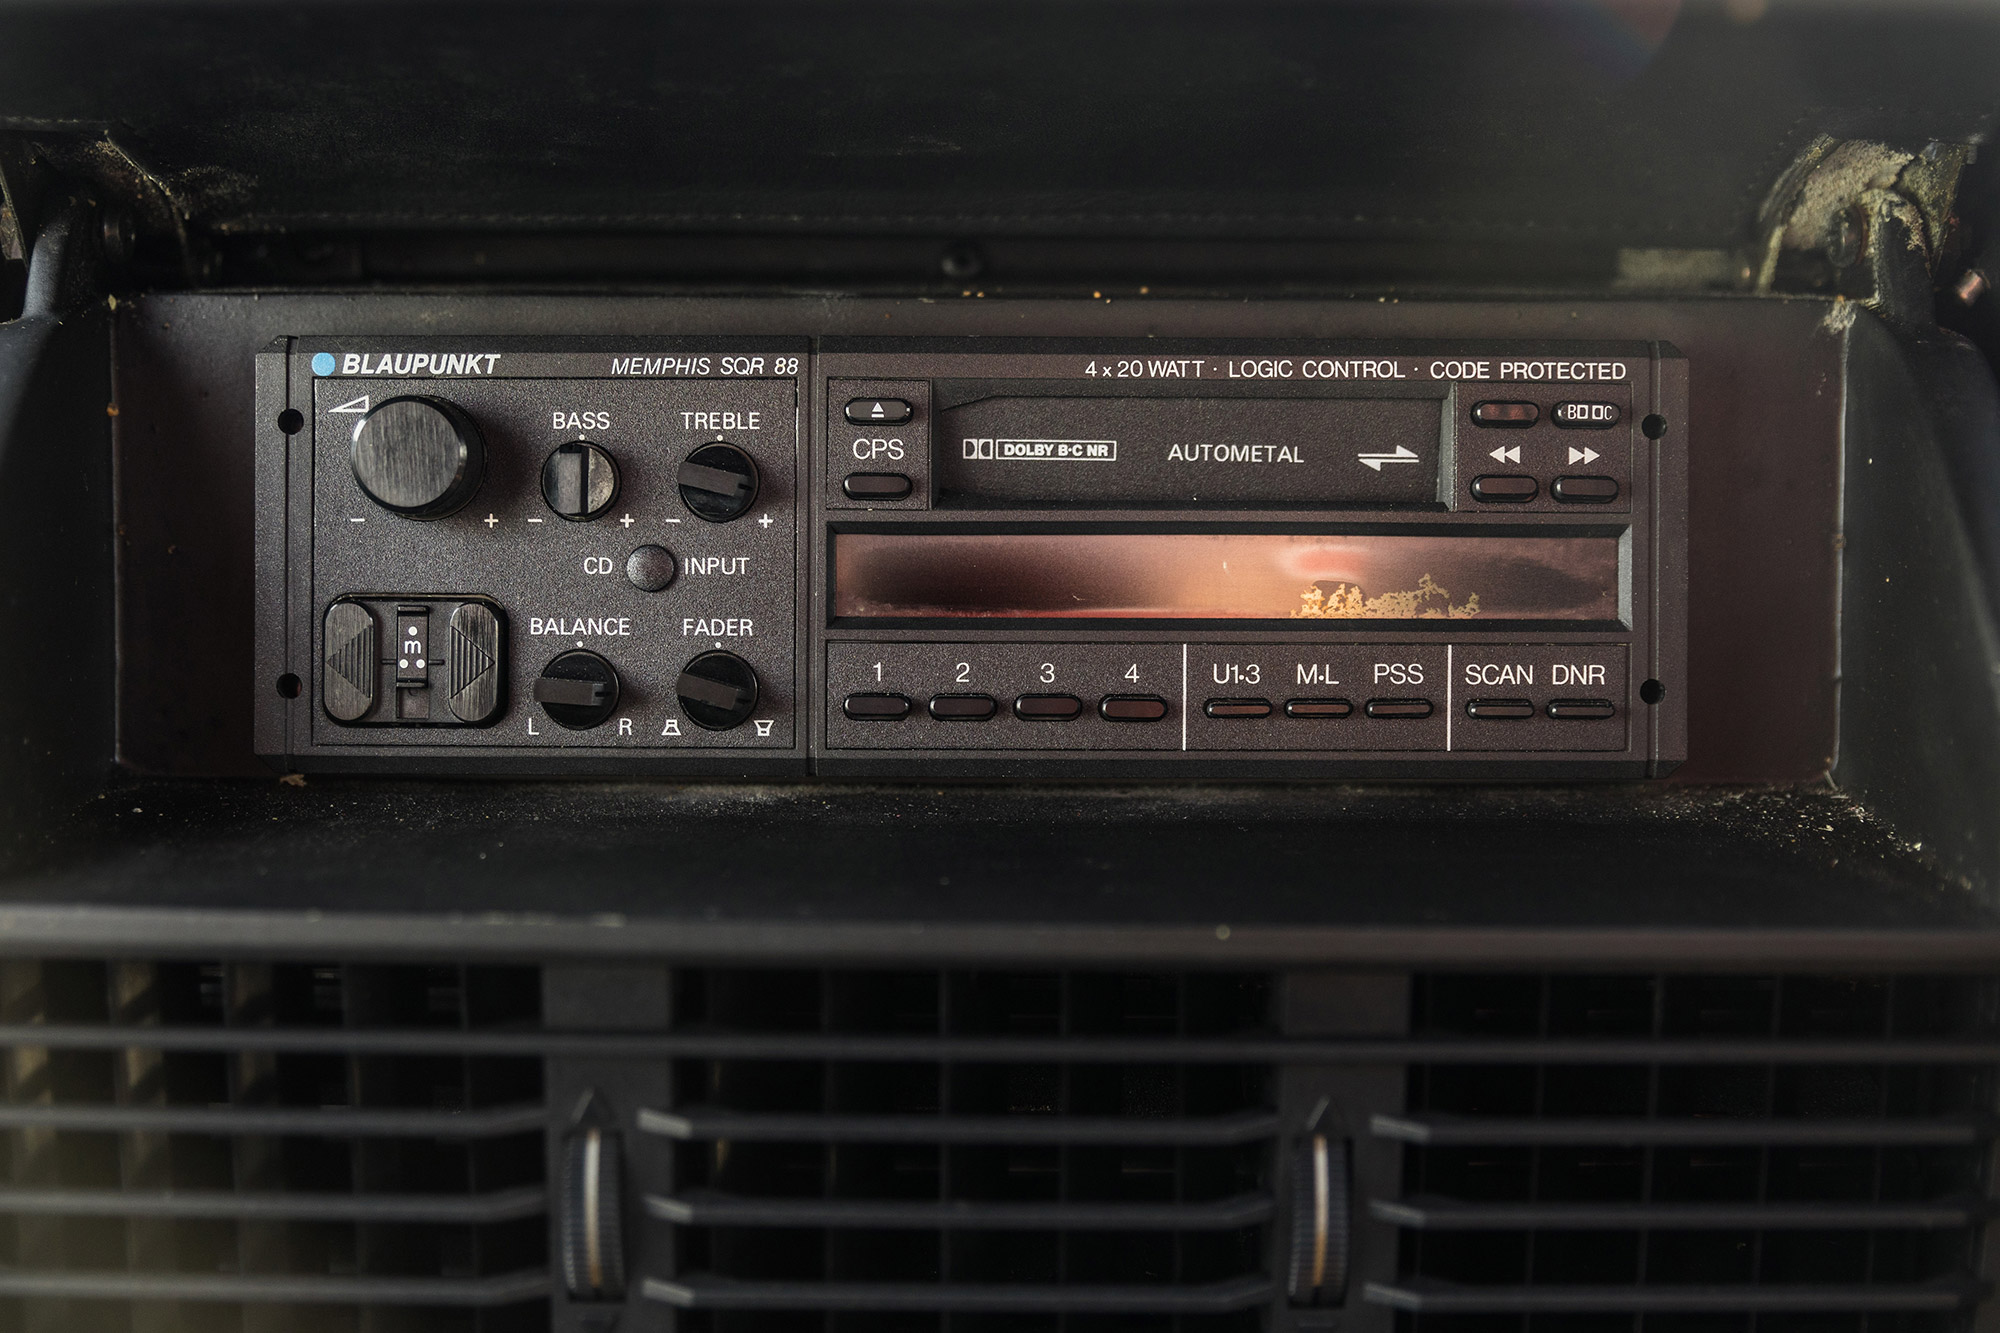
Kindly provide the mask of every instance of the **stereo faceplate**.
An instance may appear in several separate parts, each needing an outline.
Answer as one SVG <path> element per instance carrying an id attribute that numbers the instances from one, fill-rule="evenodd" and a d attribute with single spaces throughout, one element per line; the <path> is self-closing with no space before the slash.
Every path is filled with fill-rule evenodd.
<path id="1" fill-rule="evenodd" d="M 905 776 L 1639 776 L 1667 772 L 1685 755 L 1686 364 L 1667 345 L 1076 344 L 1022 341 L 496 339 L 286 339 L 259 358 L 259 403 L 282 425 L 259 438 L 260 655 L 280 699 L 259 706 L 258 752 L 299 769 Z M 404 618 L 464 604 L 480 607 L 491 665 L 448 631 L 408 638 Z M 447 691 L 478 680 L 478 699 L 452 706 Z M 377 653 L 368 694 L 356 654 Z"/>

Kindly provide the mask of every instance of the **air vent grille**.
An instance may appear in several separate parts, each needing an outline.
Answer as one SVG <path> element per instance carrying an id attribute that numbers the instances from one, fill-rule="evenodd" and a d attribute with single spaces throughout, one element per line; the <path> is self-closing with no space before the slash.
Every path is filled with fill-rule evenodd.
<path id="1" fill-rule="evenodd" d="M 20 1036 L 5 1048 L 6 1103 L 0 1109 L 0 1327 L 25 1333 L 264 1333 L 389 1329 L 537 1330 L 548 1326 L 541 1060 L 532 1057 L 342 1049 L 344 1032 L 478 1033 L 539 1026 L 539 974 L 532 968 L 0 960 L 0 1021 Z M 256 1034 L 276 1049 L 231 1048 L 232 1037 Z M 119 1033 L 117 1046 L 89 1042 L 91 1030 Z M 50 1047 L 33 1044 L 38 1027 L 58 1038 Z"/>
<path id="2" fill-rule="evenodd" d="M 1397 1280 L 1371 1285 L 1366 1299 L 1398 1309 L 1405 1333 L 1866 1333 L 1957 1328 L 1980 1292 L 1973 1279 L 1979 1230 L 1987 1211 L 1986 1160 L 1994 1129 L 1994 989 L 1984 981 L 1922 977 L 1528 976 L 1419 976 L 1413 985 L 1414 1038 L 1452 1042 L 1452 1060 L 1411 1064 L 1405 1113 L 1374 1117 L 1375 1134 L 1405 1143 L 1402 1198 L 1370 1200 L 1372 1216 L 1401 1229 Z M 1521 1041 L 1606 1042 L 1616 1053 L 1602 1059 L 1520 1059 Z M 1882 1059 L 1882 1045 L 1959 1042 L 1965 1060 Z M 1497 1058 L 1480 1061 L 1477 1044 L 1491 1040 Z"/>
<path id="3" fill-rule="evenodd" d="M 681 1309 L 679 1329 L 729 1333 L 793 1330 L 1086 1330 L 1255 1329 L 1274 1296 L 1265 1259 L 1276 1121 L 1273 1070 L 1260 1063 L 1027 1059 L 993 1053 L 993 1038 L 1204 1038 L 1268 1035 L 1272 997 L 1265 976 L 955 971 L 886 973 L 689 970 L 677 974 L 676 1027 L 715 1036 L 817 1035 L 829 1042 L 818 1059 L 757 1059 L 753 1050 L 675 1062 L 675 1105 L 641 1118 L 640 1127 L 675 1141 L 674 1194 L 647 1199 L 647 1212 L 677 1229 L 677 1273 L 648 1282 L 648 1295 Z M 940 1042 L 933 1059 L 844 1057 L 840 1037 L 920 1036 Z"/>

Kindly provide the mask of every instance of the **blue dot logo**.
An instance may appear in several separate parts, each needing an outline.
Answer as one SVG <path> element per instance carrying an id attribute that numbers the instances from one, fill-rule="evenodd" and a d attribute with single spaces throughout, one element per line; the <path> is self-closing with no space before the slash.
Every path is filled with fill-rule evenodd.
<path id="1" fill-rule="evenodd" d="M 333 374 L 336 368 L 336 359 L 331 353 L 321 352 L 314 355 L 311 363 L 313 372 L 320 376 L 328 376 Z"/>

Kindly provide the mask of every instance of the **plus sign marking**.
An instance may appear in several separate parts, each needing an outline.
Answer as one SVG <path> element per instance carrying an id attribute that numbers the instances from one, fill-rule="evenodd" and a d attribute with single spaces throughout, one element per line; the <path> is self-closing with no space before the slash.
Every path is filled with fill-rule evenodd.
<path id="1" fill-rule="evenodd" d="M 493 529 L 499 521 L 491 512 L 483 521 L 489 527 L 489 531 Z"/>
<path id="2" fill-rule="evenodd" d="M 619 521 L 621 525 L 628 529 L 635 521 L 628 512 Z"/>
<path id="3" fill-rule="evenodd" d="M 769 514 L 765 512 L 758 521 L 761 526 L 767 529 L 771 525 L 773 521 Z"/>

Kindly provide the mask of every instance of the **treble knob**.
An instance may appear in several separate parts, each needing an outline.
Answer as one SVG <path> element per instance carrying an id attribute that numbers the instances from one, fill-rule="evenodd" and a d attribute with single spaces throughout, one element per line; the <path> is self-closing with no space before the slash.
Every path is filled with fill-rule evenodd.
<path id="1" fill-rule="evenodd" d="M 485 451 L 479 432 L 468 415 L 450 402 L 430 397 L 406 396 L 389 398 L 373 407 L 354 427 L 350 456 L 354 479 L 370 500 L 384 509 L 411 519 L 430 520 L 445 517 L 462 507 L 478 489 L 484 473 Z"/>
<path id="2" fill-rule="evenodd" d="M 699 518 L 716 523 L 731 521 L 743 515 L 754 504 L 759 488 L 759 473 L 754 461 L 741 449 L 725 442 L 717 442 L 695 449 L 679 467 L 677 481 L 683 503 Z"/>

